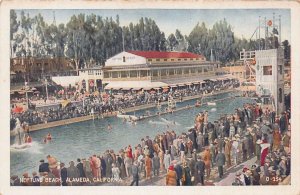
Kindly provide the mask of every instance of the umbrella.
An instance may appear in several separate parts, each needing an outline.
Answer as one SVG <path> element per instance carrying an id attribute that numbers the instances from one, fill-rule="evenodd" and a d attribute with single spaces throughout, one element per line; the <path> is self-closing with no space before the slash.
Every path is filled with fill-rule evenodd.
<path id="1" fill-rule="evenodd" d="M 37 90 L 37 89 L 33 87 L 33 88 L 30 89 L 32 90 Z"/>
<path id="2" fill-rule="evenodd" d="M 40 92 L 39 91 L 35 91 L 34 94 L 39 94 Z"/>
<path id="3" fill-rule="evenodd" d="M 23 107 L 19 107 L 17 106 L 11 111 L 15 113 L 19 113 L 23 112 Z"/>

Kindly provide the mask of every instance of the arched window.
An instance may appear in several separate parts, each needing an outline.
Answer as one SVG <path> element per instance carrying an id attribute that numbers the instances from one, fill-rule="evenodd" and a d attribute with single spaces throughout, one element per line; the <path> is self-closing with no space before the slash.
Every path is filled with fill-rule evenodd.
<path id="1" fill-rule="evenodd" d="M 278 98 L 280 103 L 282 103 L 282 98 L 283 100 L 282 95 L 282 88 L 279 88 L 279 97 Z"/>
<path id="2" fill-rule="evenodd" d="M 124 55 L 123 58 L 123 62 L 126 62 L 126 59 Z"/>

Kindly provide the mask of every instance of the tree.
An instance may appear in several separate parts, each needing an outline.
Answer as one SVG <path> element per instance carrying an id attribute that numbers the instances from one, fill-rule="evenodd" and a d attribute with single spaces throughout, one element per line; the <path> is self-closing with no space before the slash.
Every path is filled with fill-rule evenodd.
<path id="1" fill-rule="evenodd" d="M 168 46 L 168 50 L 170 51 L 174 51 L 177 46 L 178 46 L 178 42 L 174 34 L 173 33 L 169 35 L 167 40 Z"/>

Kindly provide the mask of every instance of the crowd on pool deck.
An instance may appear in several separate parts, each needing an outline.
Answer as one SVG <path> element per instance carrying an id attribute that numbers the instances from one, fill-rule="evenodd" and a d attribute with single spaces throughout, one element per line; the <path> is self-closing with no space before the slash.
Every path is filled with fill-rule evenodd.
<path id="1" fill-rule="evenodd" d="M 256 104 L 244 104 L 243 108 L 237 108 L 233 114 L 221 116 L 219 120 L 212 122 L 208 121 L 208 111 L 196 115 L 194 127 L 178 135 L 170 129 L 163 133 L 159 133 L 152 139 L 148 136 L 142 139 L 139 144 L 133 147 L 129 145 L 117 152 L 109 149 L 102 154 L 96 154 L 87 158 L 77 159 L 76 165 L 73 160 L 66 165 L 61 159 L 57 160 L 54 156 L 48 155 L 46 162 L 43 158 L 37 172 L 30 173 L 24 173 L 21 178 L 16 175 L 11 175 L 11 185 L 15 186 L 48 185 L 68 186 L 87 185 L 100 185 L 104 182 L 114 182 L 114 185 L 138 185 L 141 180 L 151 183 L 153 178 L 164 175 L 166 185 L 182 186 L 197 185 L 206 185 L 208 180 L 223 179 L 225 174 L 235 167 L 248 160 L 257 160 L 252 165 L 241 168 L 239 172 L 234 172 L 236 176 L 231 185 L 277 185 L 290 175 L 291 162 L 290 139 L 291 134 L 290 125 L 290 114 L 289 110 L 282 112 L 279 116 L 275 116 L 270 108 L 262 108 Z M 211 169 L 217 166 L 218 174 L 211 174 Z"/>
<path id="2" fill-rule="evenodd" d="M 33 109 L 29 109 L 23 112 L 19 113 L 14 113 L 13 110 L 14 104 L 12 104 L 11 120 L 10 122 L 11 126 L 10 129 L 12 130 L 15 126 L 16 118 L 19 118 L 20 122 L 24 125 L 34 125 L 39 124 L 78 117 L 90 115 L 92 113 L 94 113 L 102 116 L 106 113 L 111 113 L 122 110 L 126 108 L 142 105 L 160 102 L 167 101 L 169 97 L 176 98 L 181 101 L 183 97 L 212 93 L 230 88 L 235 88 L 239 86 L 239 81 L 233 79 L 225 83 L 220 82 L 222 81 L 207 81 L 205 87 L 201 88 L 188 88 L 172 90 L 171 89 L 157 93 L 151 93 L 151 91 L 141 91 L 139 92 L 129 91 L 123 94 L 108 95 L 103 97 L 100 95 L 96 95 L 90 94 L 88 98 L 84 99 L 84 92 L 80 93 L 76 93 L 72 96 L 74 100 L 78 100 L 85 99 L 83 104 L 82 102 L 71 104 L 67 106 L 58 106 L 55 108 L 51 107 L 46 109 L 41 110 Z"/>

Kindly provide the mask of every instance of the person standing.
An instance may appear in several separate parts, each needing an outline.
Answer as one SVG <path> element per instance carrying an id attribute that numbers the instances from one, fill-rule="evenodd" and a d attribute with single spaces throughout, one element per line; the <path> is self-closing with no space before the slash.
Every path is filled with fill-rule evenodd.
<path id="1" fill-rule="evenodd" d="M 127 177 L 130 177 L 131 175 L 132 161 L 132 157 L 131 159 L 128 155 L 128 153 L 124 160 L 125 168 Z"/>
<path id="2" fill-rule="evenodd" d="M 40 186 L 40 179 L 36 172 L 34 171 L 32 174 L 33 177 L 31 178 L 33 179 L 32 184 L 34 186 Z"/>
<path id="3" fill-rule="evenodd" d="M 62 186 L 67 186 L 67 179 L 68 175 L 67 172 L 67 168 L 66 168 L 64 163 L 60 163 L 61 175 Z"/>
<path id="4" fill-rule="evenodd" d="M 80 176 L 81 178 L 85 178 L 86 177 L 84 172 L 83 165 L 83 164 L 79 158 L 78 157 L 77 162 L 78 162 L 76 166 L 79 171 Z"/>
<path id="5" fill-rule="evenodd" d="M 191 176 L 191 171 L 189 167 L 188 167 L 186 162 L 184 162 L 183 165 L 183 170 L 182 185 L 185 186 L 190 186 L 192 185 Z"/>
<path id="6" fill-rule="evenodd" d="M 166 168 L 170 166 L 171 162 L 171 158 L 168 150 L 166 150 L 166 152 L 163 159 L 164 159 L 164 167 Z"/>
<path id="7" fill-rule="evenodd" d="M 231 156 L 232 144 L 230 140 L 228 139 L 226 139 L 225 142 L 224 152 L 226 159 L 226 163 L 228 169 L 231 165 Z"/>
<path id="8" fill-rule="evenodd" d="M 203 185 L 201 186 L 204 186 L 204 181 L 205 167 L 205 163 L 202 161 L 200 156 L 198 156 L 197 162 L 195 164 L 195 180 L 196 186 L 199 182 Z"/>
<path id="9" fill-rule="evenodd" d="M 42 159 L 43 160 L 40 160 L 41 165 L 40 163 L 39 168 L 39 172 L 41 176 L 44 172 L 50 172 L 49 168 L 49 164 L 48 163 L 44 163 L 46 162 Z"/>
<path id="10" fill-rule="evenodd" d="M 181 180 L 183 175 L 183 171 L 181 166 L 179 162 L 176 162 L 175 166 L 174 164 L 174 169 L 176 173 L 177 178 L 176 179 L 176 185 L 179 186 L 181 185 Z"/>
<path id="11" fill-rule="evenodd" d="M 112 177 L 113 181 L 117 181 L 116 182 L 120 181 L 120 170 L 116 165 L 114 162 L 112 165 Z"/>
<path id="12" fill-rule="evenodd" d="M 223 176 L 223 167 L 225 164 L 225 157 L 224 153 L 221 152 L 223 151 L 219 151 L 219 152 L 216 157 L 216 164 L 218 167 L 219 178 L 222 178 Z"/>
<path id="13" fill-rule="evenodd" d="M 135 182 L 137 187 L 138 186 L 139 180 L 139 171 L 138 162 L 136 161 L 134 161 L 132 168 L 132 174 L 133 180 L 130 185 L 131 187 Z"/>
<path id="14" fill-rule="evenodd" d="M 148 154 L 145 158 L 145 167 L 146 175 L 146 179 L 150 179 L 151 177 L 152 163 L 152 161 L 150 157 L 149 156 Z"/>
<path id="15" fill-rule="evenodd" d="M 205 164 L 205 167 L 207 179 L 210 177 L 211 163 L 211 155 L 208 147 L 206 147 L 204 152 L 203 155 L 203 160 Z"/>
<path id="16" fill-rule="evenodd" d="M 170 165 L 168 169 L 168 171 L 166 177 L 166 185 L 169 186 L 176 186 L 177 184 L 176 180 L 177 178 L 176 171 L 175 173 L 174 166 L 172 165 Z"/>
<path id="17" fill-rule="evenodd" d="M 70 161 L 69 165 L 70 165 L 67 169 L 67 175 L 69 180 L 70 178 L 70 182 L 69 182 L 71 186 L 75 186 L 78 185 L 78 182 L 75 180 L 79 178 L 79 170 L 75 166 L 73 161 Z"/>
<path id="18" fill-rule="evenodd" d="M 277 127 L 274 129 L 273 138 L 273 147 L 272 151 L 277 151 L 275 150 L 279 149 L 280 144 L 281 140 L 281 133 L 280 135 L 279 130 Z"/>
<path id="19" fill-rule="evenodd" d="M 154 157 L 152 158 L 153 164 L 153 170 L 154 176 L 157 175 L 158 177 L 159 173 L 160 165 L 160 160 L 156 153 L 154 153 Z"/>
<path id="20" fill-rule="evenodd" d="M 160 160 L 160 170 L 163 171 L 164 171 L 165 167 L 164 166 L 164 153 L 162 149 L 160 149 L 158 155 L 158 156 Z M 166 168 L 167 170 L 167 167 Z"/>

